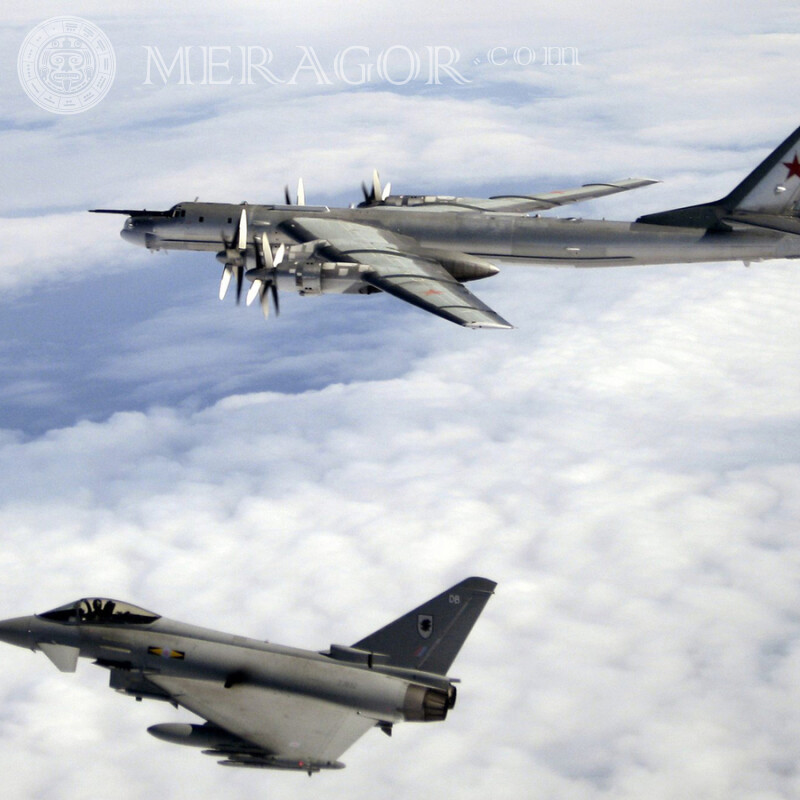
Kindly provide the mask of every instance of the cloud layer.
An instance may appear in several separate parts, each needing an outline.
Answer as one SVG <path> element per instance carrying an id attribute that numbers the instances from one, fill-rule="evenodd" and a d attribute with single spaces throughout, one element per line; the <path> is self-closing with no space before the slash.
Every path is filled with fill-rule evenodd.
<path id="1" fill-rule="evenodd" d="M 386 298 L 287 298 L 280 320 L 266 328 L 256 315 L 215 301 L 218 266 L 202 257 L 151 258 L 121 244 L 111 220 L 82 213 L 93 205 L 167 205 L 190 196 L 267 200 L 299 171 L 322 202 L 344 201 L 375 163 L 401 189 L 542 188 L 653 172 L 668 183 L 586 208 L 616 218 L 716 197 L 732 185 L 795 125 L 782 76 L 796 72 L 795 13 L 781 4 L 707 4 L 688 30 L 677 1 L 647 19 L 626 17 L 620 3 L 593 13 L 568 2 L 546 11 L 514 6 L 491 21 L 469 4 L 418 23 L 371 12 L 348 32 L 334 6 L 320 5 L 300 37 L 295 10 L 273 15 L 244 2 L 226 10 L 232 44 L 254 40 L 317 43 L 322 54 L 359 42 L 448 43 L 475 57 L 496 44 L 574 42 L 582 50 L 581 68 L 497 73 L 475 64 L 474 85 L 461 91 L 283 87 L 259 105 L 256 92 L 142 90 L 135 64 L 141 44 L 175 42 L 167 26 L 196 43 L 216 43 L 222 17 L 131 7 L 111 21 L 99 6 L 84 6 L 132 62 L 98 112 L 70 120 L 41 115 L 6 79 L 8 122 L 1 135 L 16 157 L 4 165 L 3 245 L 0 254 L 1 349 L 0 548 L 2 616 L 26 615 L 91 593 L 129 600 L 177 619 L 308 648 L 350 643 L 467 574 L 497 579 L 499 587 L 453 669 L 462 680 L 458 705 L 445 725 L 400 725 L 391 740 L 371 732 L 346 754 L 343 773 L 314 777 L 221 769 L 195 751 L 165 745 L 144 734 L 147 725 L 191 717 L 155 702 L 138 704 L 107 691 L 105 673 L 84 663 L 75 677 L 56 673 L 43 656 L 5 647 L 0 658 L 0 760 L 8 798 L 96 798 L 99 786 L 125 800 L 153 795 L 245 798 L 259 792 L 288 797 L 459 797 L 785 798 L 798 792 L 800 520 L 798 290 L 796 265 L 785 262 L 599 271 L 508 270 L 475 290 L 518 328 L 510 332 L 467 332 Z M 10 53 L 38 18 L 9 21 L 2 37 Z"/>

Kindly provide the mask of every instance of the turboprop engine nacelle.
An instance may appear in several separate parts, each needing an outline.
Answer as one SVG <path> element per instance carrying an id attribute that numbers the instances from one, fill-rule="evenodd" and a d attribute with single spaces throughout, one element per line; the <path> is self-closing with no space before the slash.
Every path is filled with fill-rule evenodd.
<path id="1" fill-rule="evenodd" d="M 430 248 L 424 248 L 422 254 L 433 258 L 459 282 L 465 282 L 483 279 L 498 274 L 500 269 L 482 257 L 452 250 L 446 250 Z"/>
<path id="2" fill-rule="evenodd" d="M 317 295 L 329 293 L 346 294 L 370 294 L 379 290 L 362 280 L 362 276 L 369 271 L 369 266 L 350 262 L 334 262 L 308 258 L 291 261 L 291 257 L 278 267 L 278 285 L 281 290 L 297 291 L 301 295 Z M 452 251 L 424 251 L 433 257 L 459 282 L 473 281 L 493 276 L 499 272 L 498 268 L 482 258 Z"/>
<path id="3" fill-rule="evenodd" d="M 303 296 L 329 293 L 346 294 L 359 293 L 363 294 L 378 291 L 362 281 L 361 276 L 366 270 L 365 266 L 349 262 L 323 262 L 316 260 L 307 260 L 289 265 L 286 277 L 294 290 Z M 281 289 L 284 285 L 279 272 L 279 285 Z"/>
<path id="4" fill-rule="evenodd" d="M 293 259 L 291 254 L 272 269 L 258 265 L 256 258 L 249 253 L 243 261 L 246 269 L 245 276 L 249 281 L 276 279 L 279 291 L 296 292 L 303 296 L 309 295 L 357 293 L 366 294 L 379 291 L 362 281 L 361 277 L 366 268 L 362 265 L 349 262 L 328 262 L 311 259 Z"/>

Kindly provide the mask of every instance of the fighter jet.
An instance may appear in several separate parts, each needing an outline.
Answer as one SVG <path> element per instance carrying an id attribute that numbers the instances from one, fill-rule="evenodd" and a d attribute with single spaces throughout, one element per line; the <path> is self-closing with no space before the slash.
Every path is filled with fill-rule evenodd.
<path id="1" fill-rule="evenodd" d="M 42 652 L 63 672 L 75 672 L 79 655 L 110 671 L 110 687 L 133 697 L 163 700 L 185 708 L 206 720 L 205 724 L 168 722 L 147 728 L 152 735 L 165 741 L 198 747 L 227 766 L 305 771 L 309 774 L 345 766 L 338 759 L 362 734 L 375 727 L 390 735 L 394 724 L 401 721 L 428 722 L 444 720 L 456 702 L 456 680 L 446 674 L 497 584 L 489 579 L 471 576 L 349 647 L 334 644 L 326 651 L 314 652 L 270 643 L 174 621 L 128 603 L 105 598 L 85 598 L 44 613 L 0 622 L 0 641 Z"/>
<path id="2" fill-rule="evenodd" d="M 223 300 L 234 277 L 238 304 L 245 277 L 250 283 L 246 304 L 258 299 L 267 317 L 270 301 L 279 312 L 278 289 L 298 291 L 300 295 L 386 293 L 450 321 L 471 328 L 511 328 L 511 324 L 475 296 L 463 283 L 496 275 L 502 265 L 597 267 L 742 260 L 746 264 L 767 259 L 800 257 L 800 127 L 725 197 L 715 201 L 642 216 L 634 222 L 539 217 L 539 212 L 656 183 L 650 179 L 628 179 L 541 194 L 478 198 L 430 195 L 392 195 L 390 183 L 382 187 L 377 171 L 369 188 L 362 183 L 364 199 L 357 207 L 341 208 L 307 205 L 302 178 L 293 202 L 287 187 L 284 204 L 270 205 L 182 202 L 165 211 L 94 209 L 96 213 L 126 214 L 122 239 L 152 250 L 195 250 L 215 252 L 224 265 L 219 294 Z"/>

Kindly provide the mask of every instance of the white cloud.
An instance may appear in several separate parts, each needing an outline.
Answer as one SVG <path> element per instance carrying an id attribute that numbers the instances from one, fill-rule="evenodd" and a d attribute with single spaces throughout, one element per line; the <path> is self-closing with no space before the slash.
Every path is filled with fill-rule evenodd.
<path id="1" fill-rule="evenodd" d="M 90 215 L 84 212 L 74 212 L 24 217 L 0 217 L 0 235 L 5 243 L 0 254 L 0 292 L 30 292 L 67 281 L 118 272 L 136 265 L 134 254 L 120 248 L 116 229 L 105 215 Z"/>
<path id="2" fill-rule="evenodd" d="M 798 310 L 784 295 L 790 268 L 777 264 L 731 277 L 730 269 L 608 272 L 579 286 L 574 272 L 508 277 L 538 326 L 503 337 L 477 337 L 456 329 L 462 344 L 441 343 L 398 379 L 339 385 L 298 395 L 256 394 L 232 397 L 202 411 L 128 413 L 3 446 L 2 520 L 8 565 L 2 604 L 13 614 L 42 609 L 87 592 L 126 597 L 178 618 L 308 647 L 353 641 L 446 583 L 475 572 L 495 577 L 501 585 L 454 670 L 464 678 L 459 706 L 446 726 L 402 729 L 391 742 L 373 734 L 352 748 L 346 777 L 315 781 L 312 790 L 366 795 L 385 779 L 403 796 L 425 784 L 431 795 L 456 781 L 467 798 L 495 785 L 521 793 L 531 784 L 570 797 L 683 793 L 748 797 L 758 782 L 788 793 L 793 780 L 772 766 L 796 758 L 794 687 L 786 678 L 794 653 L 797 542 L 787 535 L 798 521 L 796 452 L 776 447 L 776 437 L 795 437 L 797 354 L 790 341 L 775 343 Z M 120 763 L 95 767 L 121 782 L 127 753 L 146 752 L 164 789 L 192 779 L 181 769 L 202 770 L 204 792 L 250 793 L 257 785 L 283 786 L 283 776 L 231 778 L 191 760 L 196 754 L 140 741 L 141 725 L 176 716 L 152 704 L 147 715 L 110 696 L 101 702 Z M 67 753 L 98 726 L 97 716 L 61 710 L 52 722 L 80 734 L 58 751 Z M 50 678 L 48 663 L 15 658 L 31 688 Z M 140 797 L 150 782 L 140 771 L 121 797 Z M 26 746 L 18 731 L 5 737 L 7 750 Z M 431 777 L 429 759 L 451 767 Z M 750 323 L 741 334 L 743 302 L 750 308 Z M 174 764 L 178 773 L 161 775 L 162 764 Z M 36 697 L 19 714 L 36 713 Z"/>
<path id="3" fill-rule="evenodd" d="M 198 255 L 195 283 L 172 305 L 167 284 L 191 262 L 173 255 L 158 269 L 99 284 L 140 290 L 129 311 L 76 338 L 74 348 L 17 350 L 3 342 L 4 404 L 30 397 L 29 426 L 0 434 L 0 606 L 5 616 L 31 613 L 95 592 L 123 598 L 186 621 L 306 647 L 351 642 L 466 574 L 486 574 L 500 585 L 454 668 L 463 681 L 458 705 L 445 725 L 400 726 L 391 740 L 372 732 L 347 753 L 344 773 L 315 777 L 223 770 L 194 751 L 161 744 L 144 734 L 147 724 L 189 716 L 154 703 L 138 704 L 107 691 L 105 674 L 84 664 L 76 677 L 57 674 L 43 657 L 5 647 L 0 702 L 0 761 L 9 798 L 95 797 L 101 785 L 125 800 L 153 795 L 247 798 L 260 791 L 295 797 L 451 796 L 778 798 L 797 795 L 798 697 L 798 378 L 796 266 L 788 262 L 580 272 L 506 270 L 478 293 L 519 327 L 514 332 L 468 332 L 379 298 L 297 300 L 265 331 L 255 315 L 211 306 L 218 270 Z M 675 1 L 634 19 L 627 4 L 516 6 L 487 20 L 481 7 L 372 9 L 351 27 L 335 4 L 304 7 L 302 30 L 294 6 L 235 4 L 209 16 L 138 5 L 107 19 L 99 5 L 86 4 L 80 13 L 101 23 L 125 57 L 116 90 L 94 114 L 70 119 L 45 118 L 16 89 L 12 73 L 0 92 L 7 108 L 0 282 L 7 311 L 48 301 L 22 287 L 71 280 L 76 288 L 112 269 L 142 267 L 140 252 L 124 246 L 110 221 L 76 210 L 97 205 L 164 205 L 195 195 L 268 200 L 299 172 L 313 197 L 342 196 L 376 165 L 401 190 L 537 185 L 645 173 L 674 181 L 589 207 L 622 218 L 724 193 L 795 124 L 784 77 L 797 72 L 791 13 L 781 4 L 711 3 L 699 9 Z M 384 87 L 253 91 L 144 91 L 136 62 L 143 41 L 174 45 L 179 33 L 193 42 L 269 40 L 288 58 L 307 35 L 326 55 L 359 41 L 451 44 L 470 54 L 496 44 L 576 43 L 581 68 L 500 74 L 481 67 L 472 88 L 397 94 Z M 70 392 L 88 404 L 58 429 L 32 434 L 36 419 Z M 9 53 L 36 21 L 26 12 L 1 34 Z M 67 322 L 85 313 L 86 294 L 64 291 Z"/>

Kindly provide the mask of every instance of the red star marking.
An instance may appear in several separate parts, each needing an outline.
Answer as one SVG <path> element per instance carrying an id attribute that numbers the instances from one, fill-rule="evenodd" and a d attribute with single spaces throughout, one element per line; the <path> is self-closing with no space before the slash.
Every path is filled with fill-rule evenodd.
<path id="1" fill-rule="evenodd" d="M 437 295 L 442 293 L 441 291 L 434 289 L 430 289 L 423 293 L 424 296 Z"/>
<path id="2" fill-rule="evenodd" d="M 794 155 L 793 161 L 789 162 L 783 162 L 783 165 L 787 167 L 789 171 L 786 178 L 787 180 L 793 176 L 800 178 L 800 162 L 796 153 Z"/>

